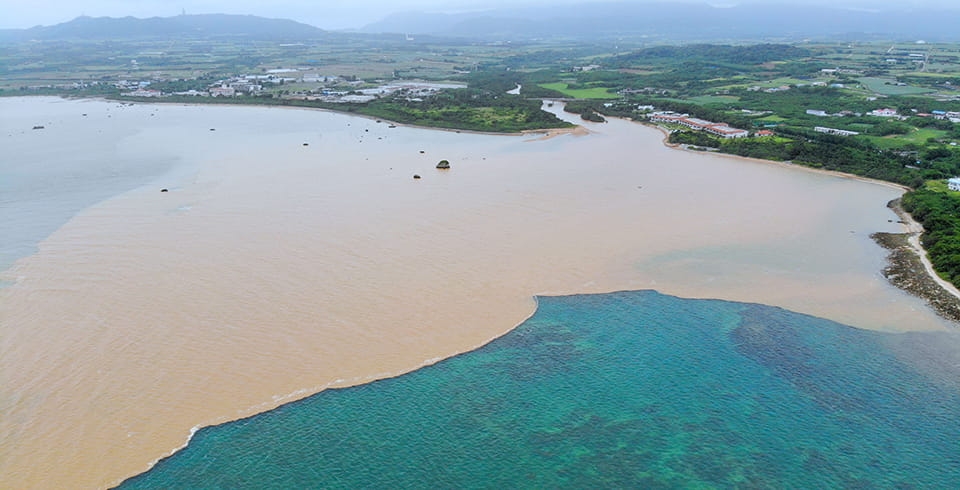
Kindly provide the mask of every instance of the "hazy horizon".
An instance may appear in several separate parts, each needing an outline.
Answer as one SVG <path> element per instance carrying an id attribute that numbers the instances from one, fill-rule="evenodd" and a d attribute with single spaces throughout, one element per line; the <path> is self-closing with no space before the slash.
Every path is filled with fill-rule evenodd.
<path id="1" fill-rule="evenodd" d="M 591 3 L 611 0 L 555 0 L 550 2 L 542 0 L 405 0 L 399 3 L 386 0 L 367 0 L 360 4 L 346 0 L 329 0 L 321 3 L 308 0 L 283 0 L 267 3 L 250 0 L 236 0 L 228 2 L 221 0 L 88 0 L 82 1 L 56 0 L 46 1 L 39 5 L 10 0 L 0 0 L 5 15 L 0 20 L 0 29 L 21 29 L 41 25 L 51 25 L 69 21 L 83 15 L 94 17 L 169 17 L 183 13 L 194 14 L 224 13 L 289 19 L 327 29 L 347 29 L 360 28 L 394 13 L 413 11 L 448 12 L 483 10 L 502 7 L 553 6 L 560 4 Z M 719 7 L 731 7 L 739 5 L 768 5 L 772 3 L 793 5 L 826 6 L 859 10 L 908 10 L 939 9 L 960 10 L 960 6 L 953 0 L 883 0 L 879 1 L 855 0 L 741 0 L 620 0 L 625 4 L 660 3 L 705 3 Z"/>

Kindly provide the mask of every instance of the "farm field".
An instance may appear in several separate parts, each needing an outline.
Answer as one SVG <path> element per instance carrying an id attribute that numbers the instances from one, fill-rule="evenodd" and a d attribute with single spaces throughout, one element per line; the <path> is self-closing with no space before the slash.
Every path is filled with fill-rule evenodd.
<path id="1" fill-rule="evenodd" d="M 947 131 L 925 128 L 921 128 L 904 135 L 887 136 L 883 137 L 877 136 L 861 136 L 867 139 L 880 148 L 887 149 L 898 148 L 910 144 L 924 146 L 930 139 L 938 139 L 946 137 L 949 133 Z"/>

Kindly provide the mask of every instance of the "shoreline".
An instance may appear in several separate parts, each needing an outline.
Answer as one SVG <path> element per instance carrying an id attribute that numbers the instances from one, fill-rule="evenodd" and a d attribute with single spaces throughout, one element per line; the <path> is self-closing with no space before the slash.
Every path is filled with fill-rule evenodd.
<path id="1" fill-rule="evenodd" d="M 906 233 L 876 233 L 871 236 L 878 244 L 890 251 L 888 258 L 889 265 L 881 272 L 893 285 L 925 300 L 929 306 L 944 318 L 960 325 L 960 290 L 937 274 L 925 250 L 920 242 L 920 238 L 924 230 L 921 224 L 902 208 L 899 198 L 888 202 L 888 206 L 897 215 L 908 230 Z"/>
<path id="2" fill-rule="evenodd" d="M 885 278 L 893 285 L 909 293 L 924 299 L 930 307 L 945 319 L 960 324 L 960 301 L 929 276 L 923 263 L 910 242 L 914 234 L 902 234 L 877 232 L 870 236 L 876 243 L 890 252 L 887 259 L 889 264 L 882 272 Z"/>
<path id="3" fill-rule="evenodd" d="M 637 124 L 659 130 L 664 136 L 662 141 L 663 145 L 669 148 L 677 150 L 697 154 L 706 154 L 717 155 L 743 161 L 748 161 L 757 163 L 777 165 L 786 168 L 797 169 L 810 172 L 855 180 L 863 182 L 881 185 L 900 190 L 905 192 L 913 190 L 907 186 L 891 182 L 833 170 L 815 168 L 790 162 L 763 159 L 738 155 L 716 151 L 699 151 L 686 148 L 682 145 L 678 144 L 669 143 L 669 131 L 657 125 L 630 119 L 625 119 Z"/>
<path id="4" fill-rule="evenodd" d="M 888 233 L 878 232 L 871 235 L 876 243 L 891 252 L 887 257 L 888 265 L 881 271 L 891 284 L 923 300 L 943 318 L 960 326 L 960 289 L 945 280 L 938 275 L 920 241 L 920 237 L 924 231 L 923 226 L 901 207 L 899 198 L 889 202 L 887 206 L 895 213 L 907 231 L 903 233 Z M 903 185 L 832 170 L 819 169 L 793 163 L 747 157 L 720 152 L 708 152 L 711 154 L 751 162 L 774 165 L 881 185 L 907 192 L 913 189 Z M 660 130 L 664 134 L 663 145 L 676 150 L 694 153 L 705 153 L 668 142 L 669 132 L 658 125 L 630 120 L 641 125 Z"/>
<path id="5" fill-rule="evenodd" d="M 549 134 L 555 131 L 560 131 L 557 135 L 575 131 L 580 125 L 568 128 L 547 128 L 529 129 L 513 132 L 502 132 L 438 127 L 399 122 L 384 118 L 361 113 L 329 108 L 278 104 L 215 103 L 194 103 L 179 101 L 173 101 L 165 102 L 161 100 L 151 101 L 130 100 L 105 97 L 78 97 L 71 100 L 97 100 L 109 103 L 117 103 L 155 105 L 164 105 L 188 107 L 237 107 L 283 109 L 317 111 L 356 117 L 396 126 L 402 127 L 460 133 L 499 136 L 527 136 L 531 134 Z M 59 96 L 63 98 L 72 99 L 66 96 Z"/>
<path id="6" fill-rule="evenodd" d="M 100 96 L 41 95 L 36 97 L 57 97 L 70 100 L 94 100 L 112 103 L 116 102 L 134 104 L 157 105 L 172 105 L 188 107 L 201 107 L 205 106 L 222 107 L 258 107 L 318 111 L 351 116 L 395 125 L 401 127 L 461 133 L 500 136 L 519 136 L 542 135 L 530 141 L 540 141 L 566 134 L 581 136 L 592 133 L 585 126 L 578 124 L 568 128 L 546 128 L 522 130 L 518 132 L 498 132 L 436 127 L 400 122 L 359 113 L 328 108 L 273 104 L 190 103 L 179 101 L 164 102 L 159 100 L 155 101 L 131 101 Z M 815 168 L 795 163 L 749 157 L 720 152 L 702 152 L 685 148 L 681 145 L 668 142 L 670 132 L 658 125 L 625 117 L 604 116 L 630 122 L 658 130 L 664 135 L 662 142 L 665 147 L 697 154 L 706 153 L 715 154 L 737 159 L 759 163 L 780 165 L 786 168 L 792 168 L 882 185 L 905 191 L 913 190 L 907 186 L 887 181 L 865 177 L 838 171 Z M 542 99 L 543 101 L 562 102 L 575 99 Z M 960 291 L 955 288 L 954 289 L 960 300 Z M 19 95 L 16 97 L 31 97 L 28 95 Z"/>

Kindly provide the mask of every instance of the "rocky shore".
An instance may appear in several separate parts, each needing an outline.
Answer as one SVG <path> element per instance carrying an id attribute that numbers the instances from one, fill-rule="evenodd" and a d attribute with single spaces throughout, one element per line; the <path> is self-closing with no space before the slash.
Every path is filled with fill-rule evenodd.
<path id="1" fill-rule="evenodd" d="M 920 231 L 915 230 L 907 233 L 874 233 L 871 237 L 880 245 L 890 251 L 888 258 L 889 265 L 883 269 L 882 273 L 893 285 L 925 300 L 939 315 L 951 321 L 960 323 L 960 299 L 940 283 L 925 264 L 915 243 Z M 909 225 L 912 220 L 900 206 L 899 198 L 887 204 Z"/>

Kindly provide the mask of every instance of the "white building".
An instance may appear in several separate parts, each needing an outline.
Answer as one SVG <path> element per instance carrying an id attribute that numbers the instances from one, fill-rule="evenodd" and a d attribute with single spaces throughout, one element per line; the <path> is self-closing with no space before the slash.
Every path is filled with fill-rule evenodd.
<path id="1" fill-rule="evenodd" d="M 236 89 L 229 87 L 214 87 L 209 89 L 210 96 L 217 97 L 222 96 L 231 97 L 236 95 Z"/>
<path id="2" fill-rule="evenodd" d="M 719 136 L 725 139 L 740 138 L 748 137 L 749 133 L 748 131 L 731 127 L 726 125 L 715 125 L 705 128 L 706 132 Z"/>
<path id="3" fill-rule="evenodd" d="M 344 95 L 334 102 L 351 103 L 366 103 L 376 99 L 376 96 L 370 95 Z"/>
<path id="4" fill-rule="evenodd" d="M 837 129 L 833 128 L 821 127 L 815 127 L 814 131 L 821 133 L 830 134 L 840 136 L 852 136 L 859 135 L 859 132 Z"/>
<path id="5" fill-rule="evenodd" d="M 339 81 L 341 77 L 335 76 L 331 76 L 314 73 L 308 73 L 303 75 L 302 81 L 306 83 L 331 83 Z"/>
<path id="6" fill-rule="evenodd" d="M 139 89 L 127 93 L 121 94 L 126 96 L 141 97 L 160 97 L 163 95 L 161 91 L 157 90 L 151 90 Z"/>
<path id="7" fill-rule="evenodd" d="M 686 117 L 675 122 L 694 130 L 704 130 L 716 124 L 710 121 L 705 120 L 697 118 Z"/>
<path id="8" fill-rule="evenodd" d="M 947 181 L 948 187 L 950 190 L 955 191 L 960 191 L 960 178 L 956 177 L 955 177 L 953 178 L 952 178 Z"/>
<path id="9" fill-rule="evenodd" d="M 649 118 L 652 122 L 675 123 L 688 117 L 688 114 L 679 114 L 668 112 L 663 112 L 659 113 L 654 113 L 649 116 Z"/>
<path id="10" fill-rule="evenodd" d="M 872 116 L 883 117 L 898 117 L 898 112 L 894 109 L 886 108 L 884 109 L 879 109 L 868 112 L 867 114 Z"/>
<path id="11" fill-rule="evenodd" d="M 262 85 L 257 84 L 244 80 L 240 81 L 232 81 L 226 86 L 235 90 L 235 93 L 242 93 L 257 94 L 262 91 Z"/>

